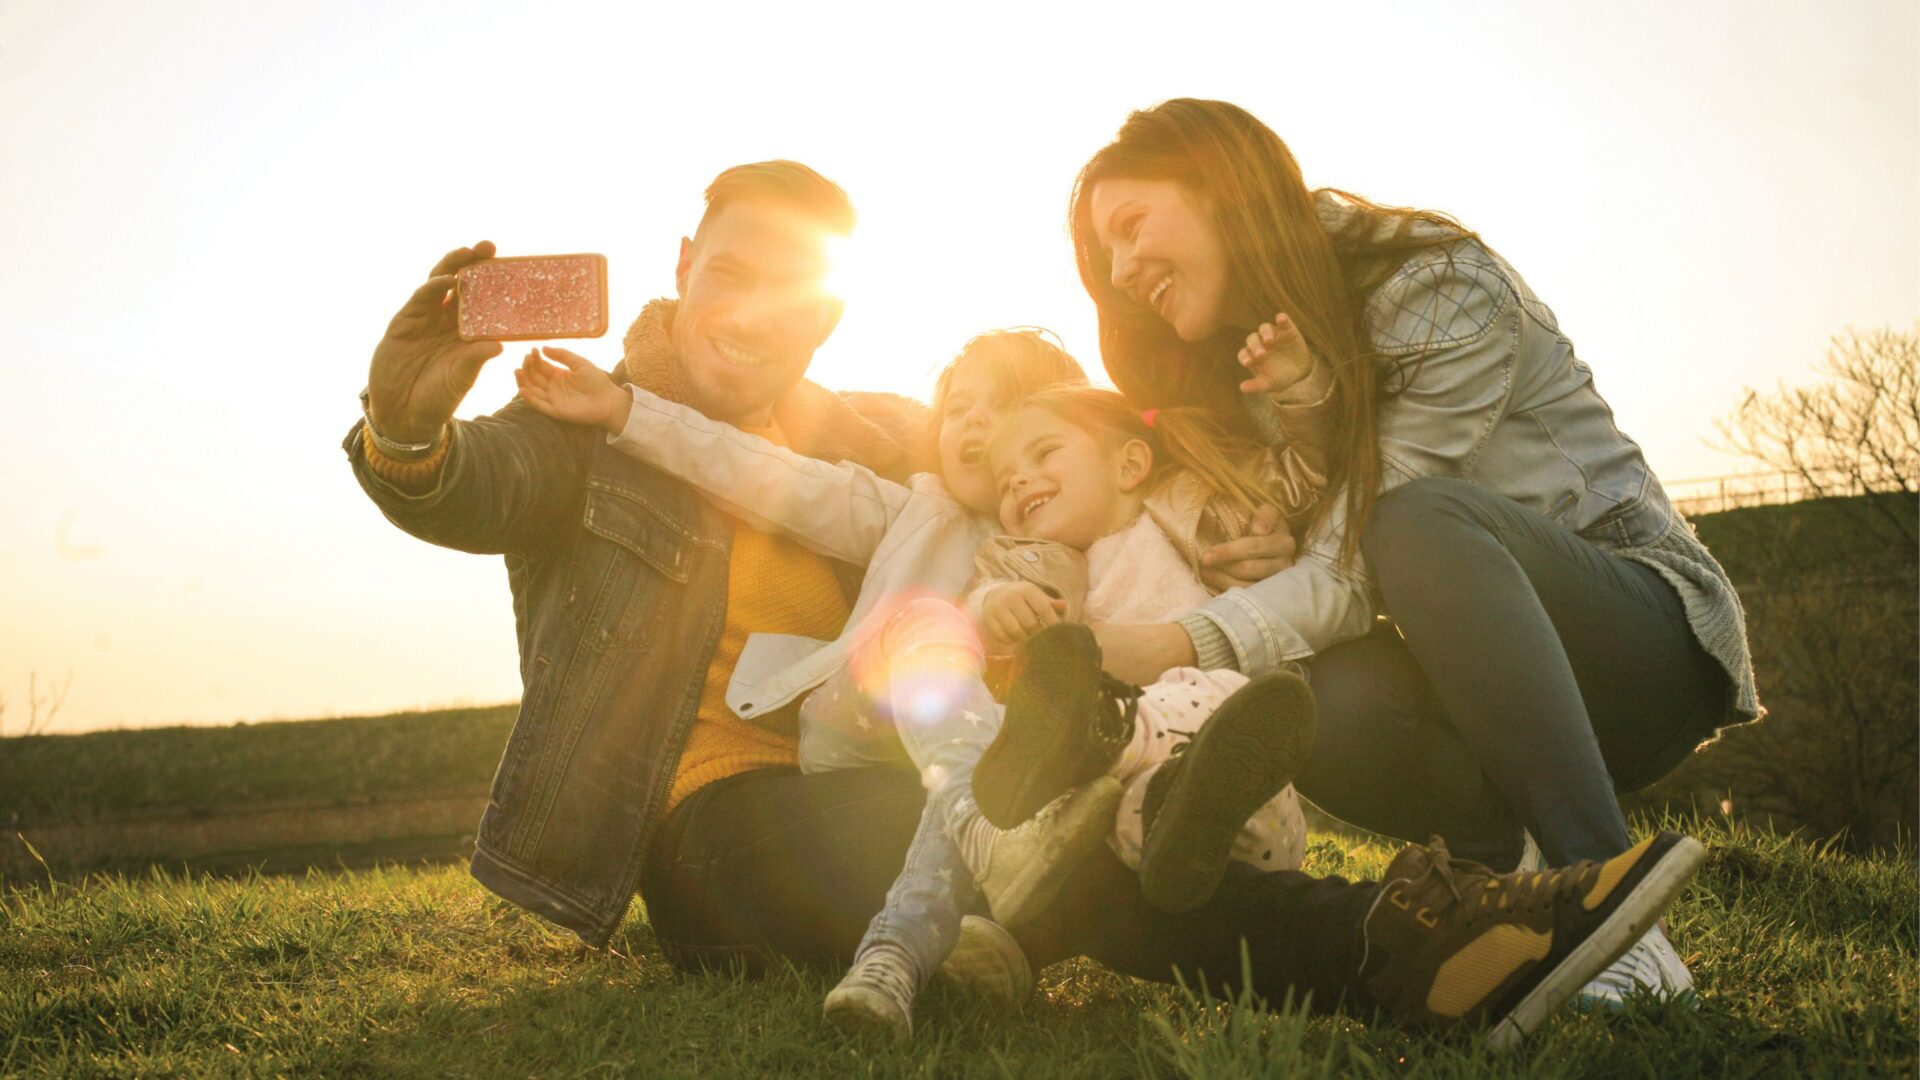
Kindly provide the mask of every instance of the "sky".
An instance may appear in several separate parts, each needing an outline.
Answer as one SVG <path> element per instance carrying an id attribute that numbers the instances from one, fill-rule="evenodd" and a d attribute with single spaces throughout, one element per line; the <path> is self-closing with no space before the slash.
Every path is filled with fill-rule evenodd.
<path id="1" fill-rule="evenodd" d="M 1133 110 L 1173 96 L 1221 97 L 1248 108 L 1287 140 L 1310 182 L 1451 213 L 1479 231 L 1553 308 L 1625 430 L 1668 483 L 1754 467 L 1713 447 L 1713 425 L 1748 388 L 1806 379 L 1834 333 L 1920 319 L 1920 6 L 1908 0 L 1575 3 L 944 5 L 363 3 L 0 1 L 0 702 L 0 735 L 28 721 L 29 683 L 72 682 L 51 730 L 302 718 L 511 700 L 519 694 L 509 593 L 501 561 L 432 548 L 389 526 L 356 487 L 340 448 L 384 324 L 445 250 L 486 238 L 511 255 L 599 250 L 609 256 L 614 331 L 570 347 L 611 367 L 621 331 L 647 298 L 670 294 L 676 242 L 697 222 L 703 185 L 727 165 L 781 156 L 804 160 L 848 189 L 862 217 L 844 280 L 849 310 L 810 372 L 826 386 L 928 394 L 933 373 L 973 333 L 1001 325 L 1044 324 L 1097 371 L 1092 309 L 1078 283 L 1063 221 L 1072 175 Z M 513 394 L 507 363 L 482 374 L 460 416 L 492 411 Z"/>

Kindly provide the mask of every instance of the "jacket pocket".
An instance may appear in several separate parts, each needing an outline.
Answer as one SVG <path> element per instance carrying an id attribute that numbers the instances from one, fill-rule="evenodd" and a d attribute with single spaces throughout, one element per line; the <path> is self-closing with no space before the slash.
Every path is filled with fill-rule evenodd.
<path id="1" fill-rule="evenodd" d="M 496 850 L 516 855 L 518 846 L 512 833 L 516 826 L 524 827 L 526 814 L 511 815 L 503 808 L 527 806 L 528 762 L 550 721 L 551 690 L 554 679 L 551 660 L 537 655 L 528 675 L 516 719 L 490 789 L 489 804 L 480 825 L 479 838 L 481 843 Z"/>
<path id="2" fill-rule="evenodd" d="M 590 481 L 582 512 L 582 532 L 575 550 L 567 591 L 566 608 L 584 649 L 597 651 L 634 646 L 647 613 L 658 609 L 663 591 L 684 586 L 689 579 L 696 544 L 636 493 Z"/>

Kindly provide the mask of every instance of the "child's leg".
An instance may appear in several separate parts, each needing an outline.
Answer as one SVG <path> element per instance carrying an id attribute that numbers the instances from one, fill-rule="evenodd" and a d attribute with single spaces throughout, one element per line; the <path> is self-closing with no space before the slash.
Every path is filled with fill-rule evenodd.
<path id="1" fill-rule="evenodd" d="M 798 763 L 803 774 L 872 766 L 905 767 L 911 764 L 892 728 L 891 720 L 857 684 L 849 667 L 842 667 L 803 700 L 799 713 Z"/>
<path id="2" fill-rule="evenodd" d="M 1128 867 L 1138 869 L 1144 838 L 1144 802 L 1149 780 L 1163 762 L 1196 734 L 1218 706 L 1249 680 L 1232 670 L 1203 671 L 1192 668 L 1175 668 L 1165 672 L 1160 680 L 1142 689 L 1133 736 L 1114 764 L 1111 774 L 1126 784 L 1109 845 Z"/>
<path id="3" fill-rule="evenodd" d="M 883 908 L 872 918 L 847 974 L 824 1001 L 824 1017 L 841 1027 L 879 1029 L 902 1039 L 911 1034 L 911 1009 L 915 997 L 958 940 L 963 909 L 977 904 L 974 883 L 961 863 L 957 846 L 948 835 L 941 815 L 930 805 L 923 814 L 900 874 L 888 892 Z"/>
<path id="4" fill-rule="evenodd" d="M 1229 857 L 1261 870 L 1298 870 L 1303 858 L 1307 830 L 1296 793 L 1290 784 L 1256 811 L 1240 828 L 1233 841 Z M 1144 836 L 1143 811 L 1148 784 L 1161 766 L 1157 763 L 1127 782 L 1117 811 L 1114 831 L 1108 844 L 1129 868 L 1138 869 Z"/>
<path id="5" fill-rule="evenodd" d="M 1125 783 L 1171 757 L 1176 747 L 1198 732 L 1222 702 L 1250 681 L 1245 676 L 1228 668 L 1209 671 L 1183 667 L 1167 670 L 1158 681 L 1142 688 L 1132 739 L 1120 754 L 1109 773 Z"/>

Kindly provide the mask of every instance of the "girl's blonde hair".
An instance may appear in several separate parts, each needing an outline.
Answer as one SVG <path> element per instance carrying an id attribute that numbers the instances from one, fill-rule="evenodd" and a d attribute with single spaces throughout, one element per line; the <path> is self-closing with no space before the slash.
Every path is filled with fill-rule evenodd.
<path id="1" fill-rule="evenodd" d="M 1121 393 L 1097 387 L 1064 385 L 1045 388 L 1026 395 L 1007 408 L 1006 417 L 1027 409 L 1040 409 L 1112 446 L 1134 439 L 1142 440 L 1154 453 L 1150 484 L 1163 482 L 1172 466 L 1189 470 L 1217 496 L 1225 498 L 1250 515 L 1265 506 L 1279 507 L 1260 471 L 1253 464 L 1265 459 L 1266 449 L 1255 440 L 1228 432 L 1211 417 L 1208 409 L 1193 406 L 1138 410 Z"/>
<path id="2" fill-rule="evenodd" d="M 1008 402 L 1046 387 L 1061 385 L 1084 386 L 1088 380 L 1082 367 L 1065 349 L 1056 335 L 1040 327 L 1018 327 L 986 331 L 970 339 L 938 375 L 932 403 L 932 427 L 937 433 L 953 377 L 961 365 L 975 362 L 985 365 L 996 401 Z"/>
<path id="3" fill-rule="evenodd" d="M 1250 114 L 1227 102 L 1177 98 L 1130 115 L 1113 142 L 1093 155 L 1075 180 L 1069 216 L 1080 276 L 1098 311 L 1100 346 L 1106 369 L 1122 392 L 1142 407 L 1200 406 L 1249 436 L 1236 384 L 1246 376 L 1235 357 L 1246 329 L 1224 329 L 1207 342 L 1183 343 L 1164 320 L 1111 284 L 1111 257 L 1095 238 L 1090 205 L 1092 187 L 1108 178 L 1172 180 L 1205 198 L 1225 247 L 1232 284 L 1262 318 L 1283 311 L 1298 325 L 1310 349 L 1329 364 L 1334 385 L 1331 403 L 1329 493 L 1345 489 L 1348 510 L 1341 557 L 1351 560 L 1381 483 L 1375 417 L 1379 398 L 1394 388 L 1383 386 L 1364 320 L 1366 303 L 1375 289 L 1414 252 L 1475 236 L 1452 219 L 1436 212 L 1381 206 L 1345 192 L 1328 189 L 1350 209 L 1345 226 L 1329 234 L 1295 160 L 1281 138 Z M 1321 499 L 1318 520 L 1333 500 Z"/>

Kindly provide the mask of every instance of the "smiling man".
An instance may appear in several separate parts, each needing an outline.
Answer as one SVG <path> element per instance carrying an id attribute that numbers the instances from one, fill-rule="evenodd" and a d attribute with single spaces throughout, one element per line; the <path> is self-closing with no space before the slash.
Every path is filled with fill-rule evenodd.
<path id="1" fill-rule="evenodd" d="M 661 944 L 678 960 L 700 960 L 717 935 L 793 954 L 826 955 L 876 909 L 917 821 L 922 792 L 913 774 L 877 770 L 799 777 L 794 707 L 744 720 L 727 707 L 724 694 L 749 634 L 782 634 L 829 640 L 841 631 L 858 571 L 735 522 L 684 485 L 612 449 L 599 431 L 552 421 L 517 399 L 493 415 L 460 422 L 451 415 L 499 343 L 458 341 L 447 296 L 457 269 L 495 253 L 487 242 L 448 254 L 392 322 L 373 355 L 365 418 L 345 444 L 363 488 L 392 521 L 420 538 L 461 550 L 505 554 L 515 601 L 525 695 L 481 824 L 471 871 L 487 886 L 600 944 L 612 935 L 644 875 Z M 840 316 L 841 303 L 823 289 L 828 238 L 850 234 L 855 213 L 839 187 L 797 162 L 773 161 L 729 168 L 708 187 L 706 215 L 678 252 L 675 299 L 650 302 L 626 334 L 617 376 L 802 452 L 904 479 L 925 424 L 924 414 L 865 397 L 866 414 L 802 376 Z M 712 861 L 686 851 L 775 821 L 819 826 L 750 876 L 765 893 L 645 872 Z M 823 854 L 814 848 L 846 834 L 845 813 L 898 823 L 897 833 Z M 821 926 L 818 905 L 784 903 L 813 883 L 851 905 Z"/>

